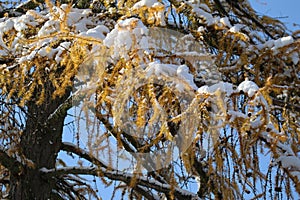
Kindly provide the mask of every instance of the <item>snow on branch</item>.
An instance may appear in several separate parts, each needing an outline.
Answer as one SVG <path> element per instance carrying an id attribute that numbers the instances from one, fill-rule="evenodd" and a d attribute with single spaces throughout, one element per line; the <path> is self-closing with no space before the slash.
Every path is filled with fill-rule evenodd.
<path id="1" fill-rule="evenodd" d="M 287 172 L 294 182 L 297 187 L 300 183 L 300 157 L 296 154 L 294 152 L 291 147 L 280 142 L 281 141 L 276 141 L 266 133 L 264 133 L 259 136 L 259 139 L 265 143 L 265 144 L 271 148 L 275 143 L 276 148 L 274 149 L 278 150 L 275 152 L 277 155 L 276 163 L 280 164 L 286 173 Z M 300 192 L 300 188 L 297 188 L 298 192 Z"/>
<path id="2" fill-rule="evenodd" d="M 45 2 L 44 0 L 28 0 L 24 2 L 17 6 L 18 7 L 14 10 L 17 11 L 15 12 L 26 13 L 27 10 L 33 10 L 41 4 Z"/>
<path id="3" fill-rule="evenodd" d="M 70 108 L 79 104 L 80 100 L 84 99 L 83 98 L 86 94 L 84 93 L 82 94 L 78 91 L 68 97 L 64 102 L 65 103 L 60 104 L 58 108 L 51 114 L 49 116 L 46 122 L 46 123 L 52 120 L 54 120 L 65 114 Z"/>
<path id="4" fill-rule="evenodd" d="M 175 190 L 174 191 L 174 196 L 178 198 L 179 199 L 197 199 L 197 195 L 193 193 L 183 189 L 176 187 L 175 188 L 169 184 L 164 184 L 156 180 L 134 174 L 122 172 L 117 170 L 109 170 L 106 168 L 102 167 L 98 168 L 94 167 L 64 167 L 62 168 L 55 169 L 51 169 L 41 168 L 40 171 L 46 176 L 57 176 L 65 174 L 89 175 L 97 176 L 101 175 L 110 179 L 125 182 L 126 184 L 130 184 L 133 179 L 137 185 L 147 187 L 166 194 L 169 194 L 171 189 Z"/>
<path id="5" fill-rule="evenodd" d="M 233 85 L 229 83 L 221 83 L 210 86 L 203 86 L 198 89 L 198 93 L 203 94 L 207 94 L 214 95 L 217 91 L 221 91 L 226 93 L 225 97 L 229 97 L 238 93 L 242 91 L 246 95 L 251 98 L 248 105 L 262 105 L 267 112 L 264 118 L 253 118 L 253 120 L 250 124 L 251 130 L 254 131 L 259 127 L 261 127 L 263 131 L 258 135 L 258 139 L 263 142 L 272 152 L 275 159 L 275 163 L 279 166 L 286 172 L 296 185 L 300 184 L 300 158 L 298 153 L 299 149 L 292 146 L 295 145 L 278 139 L 282 135 L 274 126 L 270 118 L 269 109 L 270 111 L 269 104 L 263 94 L 263 88 L 259 88 L 255 83 L 246 79 L 245 81 L 241 82 L 238 86 L 236 90 L 233 90 Z M 228 105 L 226 109 L 226 114 L 232 117 L 230 121 L 233 121 L 233 119 L 240 118 L 242 121 L 248 118 L 244 113 L 234 110 L 232 106 Z M 288 108 L 293 109 L 297 111 L 297 106 L 283 102 L 272 98 L 274 105 L 285 106 Z M 275 136 L 269 133 L 277 133 L 277 136 Z M 226 105 L 226 98 L 224 98 L 224 105 Z M 300 191 L 299 185 L 296 191 Z M 261 123 L 266 120 L 265 124 Z"/>

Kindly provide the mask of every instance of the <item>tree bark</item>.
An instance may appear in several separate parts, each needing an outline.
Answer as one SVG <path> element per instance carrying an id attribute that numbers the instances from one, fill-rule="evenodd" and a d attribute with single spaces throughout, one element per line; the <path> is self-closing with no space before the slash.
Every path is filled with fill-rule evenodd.
<path id="1" fill-rule="evenodd" d="M 50 169 L 55 168 L 55 164 L 58 153 L 59 152 L 62 138 L 64 120 L 66 116 L 66 112 L 57 117 L 47 120 L 50 115 L 65 101 L 70 94 L 68 91 L 63 97 L 54 99 L 52 97 L 53 91 L 55 90 L 51 83 L 47 83 L 44 85 L 46 93 L 44 102 L 40 105 L 36 105 L 36 100 L 29 101 L 27 104 L 27 115 L 26 126 L 20 142 L 21 146 L 21 152 L 24 157 L 35 164 L 33 167 L 26 165 L 25 169 L 20 174 L 11 176 L 11 182 L 10 199 L 36 199 L 40 200 L 47 199 L 51 199 L 51 192 L 55 185 L 55 181 L 51 179 L 46 180 L 42 178 L 40 169 L 44 167 Z"/>

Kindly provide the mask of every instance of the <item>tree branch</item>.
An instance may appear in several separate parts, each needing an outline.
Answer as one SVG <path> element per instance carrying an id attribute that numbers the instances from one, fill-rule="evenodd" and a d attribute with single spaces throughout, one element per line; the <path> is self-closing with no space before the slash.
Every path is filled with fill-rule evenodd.
<path id="1" fill-rule="evenodd" d="M 26 2 L 22 3 L 18 6 L 17 6 L 15 10 L 16 12 L 25 13 L 29 10 L 32 10 L 39 6 L 39 5 L 44 3 L 46 1 L 42 0 L 27 0 Z"/>
<path id="2" fill-rule="evenodd" d="M 277 154 L 278 154 L 276 157 L 276 161 L 288 175 L 290 177 L 297 187 L 296 186 L 296 190 L 300 195 L 300 187 L 298 186 L 300 182 L 300 157 L 297 156 L 290 147 L 284 144 L 279 141 L 273 141 L 275 140 L 267 135 L 261 134 L 258 138 L 265 143 L 269 148 L 270 150 L 274 149 L 274 143 L 276 147 L 275 149 L 278 151 L 272 153 Z M 288 162 L 292 160 L 294 161 L 292 162 Z M 282 162 L 286 162 L 287 163 L 282 163 Z"/>
<path id="3" fill-rule="evenodd" d="M 59 176 L 65 174 L 89 175 L 97 176 L 101 175 L 112 180 L 122 181 L 128 185 L 133 181 L 139 186 L 147 187 L 163 193 L 168 194 L 174 189 L 174 196 L 178 199 L 190 199 L 197 198 L 197 195 L 186 190 L 176 187 L 174 187 L 168 184 L 163 184 L 153 179 L 150 179 L 147 177 L 140 176 L 136 174 L 132 174 L 123 172 L 116 170 L 108 170 L 107 168 L 99 167 L 101 168 L 91 167 L 63 167 L 65 168 L 53 169 L 49 169 L 43 168 L 39 170 L 45 175 L 43 176 Z"/>
<path id="4" fill-rule="evenodd" d="M 102 167 L 107 168 L 107 165 L 106 165 L 98 159 L 93 156 L 84 150 L 78 147 L 71 143 L 62 143 L 61 146 L 61 150 L 68 152 L 73 153 L 79 156 L 80 157 L 85 159 L 90 162 L 99 167 Z"/>
<path id="5" fill-rule="evenodd" d="M 7 154 L 4 150 L 0 149 L 0 164 L 9 170 L 13 175 L 17 175 L 18 174 L 22 171 L 23 167 L 23 165 L 18 161 L 14 158 L 7 155 Z"/>
<path id="6" fill-rule="evenodd" d="M 68 110 L 74 106 L 78 105 L 80 101 L 84 98 L 85 94 L 84 93 L 76 92 L 75 93 L 71 95 L 61 104 L 59 106 L 52 114 L 50 114 L 45 123 L 46 124 L 51 121 L 57 119 L 61 116 L 65 115 Z"/>
<path id="7" fill-rule="evenodd" d="M 146 199 L 151 200 L 156 200 L 156 198 L 152 195 L 150 194 L 153 194 L 149 191 L 148 193 L 146 190 L 146 188 L 140 186 L 136 186 L 135 188 L 134 186 L 134 190 L 145 197 Z"/>
<path id="8" fill-rule="evenodd" d="M 249 19 L 268 35 L 271 39 L 275 39 L 273 35 L 269 32 L 263 24 L 262 24 L 250 14 L 240 6 L 240 2 L 239 4 L 236 0 L 226 0 L 226 1 L 231 7 L 236 9 L 242 13 L 247 19 Z M 243 18 L 242 14 L 241 16 L 240 14 L 241 19 Z"/>
<path id="9" fill-rule="evenodd" d="M 128 140 L 126 141 L 123 137 L 120 138 L 123 146 L 126 150 L 127 151 L 131 153 L 135 153 L 136 151 L 135 149 L 137 149 L 141 147 L 141 146 L 136 139 L 132 136 L 123 132 L 119 133 L 118 134 L 118 130 L 111 125 L 108 120 L 103 117 L 102 115 L 97 112 L 96 115 L 97 119 L 102 122 L 106 129 L 110 131 L 110 133 L 112 133 L 115 138 L 117 138 L 122 135 Z M 136 148 L 134 149 L 130 146 L 132 145 L 133 146 Z M 129 141 L 131 145 L 126 142 Z"/>
<path id="10" fill-rule="evenodd" d="M 282 108 L 286 106 L 288 108 L 292 110 L 294 110 L 298 112 L 300 112 L 300 106 L 298 105 L 296 105 L 286 102 L 273 98 L 272 99 L 273 104 L 278 106 L 282 107 Z"/>
<path id="11" fill-rule="evenodd" d="M 29 10 L 33 10 L 37 7 L 45 2 L 44 0 L 28 0 L 20 4 L 15 8 L 13 7 L 7 8 L 1 11 L 0 14 L 0 18 L 1 18 L 6 14 L 8 14 L 9 17 L 13 17 L 20 16 L 23 14 L 24 14 Z"/>

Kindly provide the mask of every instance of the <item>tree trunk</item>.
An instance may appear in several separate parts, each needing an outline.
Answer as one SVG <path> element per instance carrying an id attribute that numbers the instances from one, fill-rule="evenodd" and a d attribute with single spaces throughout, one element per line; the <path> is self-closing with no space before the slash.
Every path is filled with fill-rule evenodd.
<path id="1" fill-rule="evenodd" d="M 20 142 L 21 144 L 21 151 L 26 158 L 34 163 L 34 167 L 27 165 L 21 174 L 11 176 L 11 186 L 10 195 L 11 199 L 28 199 L 32 200 L 35 199 L 42 200 L 51 198 L 51 192 L 55 185 L 55 180 L 44 180 L 39 170 L 44 167 L 50 169 L 55 167 L 56 160 L 60 147 L 62 136 L 63 126 L 66 113 L 57 117 L 53 120 L 47 121 L 48 118 L 65 100 L 69 96 L 70 92 L 68 92 L 61 98 L 52 99 L 54 88 L 49 82 L 44 86 L 46 91 L 45 100 L 41 105 L 36 105 L 36 101 L 31 101 L 27 103 L 27 115 L 26 126 Z"/>

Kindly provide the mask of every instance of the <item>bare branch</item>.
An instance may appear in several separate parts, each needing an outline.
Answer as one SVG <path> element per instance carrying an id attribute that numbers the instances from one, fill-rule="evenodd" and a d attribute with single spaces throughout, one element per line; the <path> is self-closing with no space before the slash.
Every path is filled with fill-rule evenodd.
<path id="1" fill-rule="evenodd" d="M 111 125 L 108 120 L 104 118 L 101 114 L 97 113 L 96 114 L 96 115 L 99 121 L 101 121 L 106 128 L 108 130 L 112 133 L 115 138 L 117 138 L 122 135 L 124 136 L 124 138 L 122 137 L 120 138 L 123 146 L 126 150 L 126 151 L 130 152 L 134 152 L 136 151 L 135 149 L 137 149 L 141 147 L 141 146 L 133 136 L 129 134 L 123 133 L 125 132 L 118 133 L 118 130 Z M 136 148 L 134 149 L 132 148 L 133 145 Z M 131 142 L 130 143 L 129 145 L 127 141 Z M 126 139 L 126 140 L 124 139 L 125 137 Z"/>
<path id="2" fill-rule="evenodd" d="M 107 168 L 107 166 L 102 162 L 98 159 L 84 150 L 78 147 L 71 143 L 62 143 L 61 148 L 61 150 L 68 152 L 73 153 L 79 156 L 80 157 L 85 159 L 97 166 Z"/>

